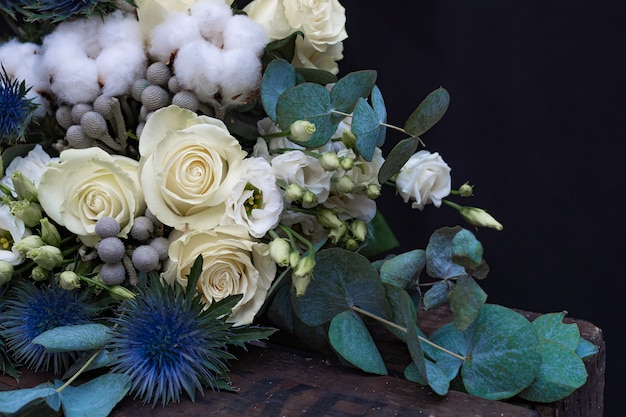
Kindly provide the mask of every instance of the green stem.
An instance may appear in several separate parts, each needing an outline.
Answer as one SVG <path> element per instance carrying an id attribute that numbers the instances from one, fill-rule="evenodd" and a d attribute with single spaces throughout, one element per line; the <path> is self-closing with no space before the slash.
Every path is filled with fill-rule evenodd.
<path id="1" fill-rule="evenodd" d="M 295 231 L 291 228 L 287 226 L 280 224 L 279 223 L 279 227 L 286 233 L 287 233 L 290 238 L 292 242 L 294 237 L 304 243 L 308 248 L 308 250 L 311 255 L 315 253 L 315 249 L 312 243 L 306 238 Z"/>
<path id="2" fill-rule="evenodd" d="M 444 199 L 443 198 L 442 202 L 447 205 L 454 208 L 459 211 L 462 209 L 462 206 L 458 204 L 448 200 Z"/>
<path id="3" fill-rule="evenodd" d="M 265 140 L 274 138 L 287 137 L 291 134 L 290 130 L 285 131 L 277 132 L 261 136 Z"/>
<path id="4" fill-rule="evenodd" d="M 351 309 L 359 313 L 376 320 L 384 324 L 406 333 L 407 333 L 407 329 L 394 323 L 390 321 L 375 315 L 371 313 L 356 306 L 352 306 Z M 467 358 L 464 356 L 451 351 L 443 347 L 432 342 L 428 339 L 418 335 L 418 339 L 423 342 L 428 344 L 435 348 L 452 356 L 460 360 L 465 361 Z"/>
<path id="5" fill-rule="evenodd" d="M 66 382 L 60 387 L 56 390 L 56 391 L 60 393 L 61 392 L 68 386 L 83 372 L 87 369 L 90 364 L 94 361 L 96 357 L 100 354 L 101 350 L 98 350 L 93 354 L 77 372 Z"/>

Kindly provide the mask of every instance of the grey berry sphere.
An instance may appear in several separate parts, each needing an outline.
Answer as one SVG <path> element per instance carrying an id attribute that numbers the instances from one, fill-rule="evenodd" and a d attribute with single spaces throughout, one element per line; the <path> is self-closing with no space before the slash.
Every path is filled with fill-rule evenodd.
<path id="1" fill-rule="evenodd" d="M 116 263 L 104 263 L 100 271 L 100 276 L 104 284 L 109 285 L 119 285 L 125 280 L 126 276 L 126 272 L 124 266 L 120 261 Z"/>
<path id="2" fill-rule="evenodd" d="M 164 237 L 156 237 L 148 244 L 154 249 L 155 249 L 158 254 L 160 260 L 164 260 L 168 258 L 169 240 Z"/>
<path id="3" fill-rule="evenodd" d="M 98 255 L 101 260 L 106 263 L 115 263 L 121 261 L 125 254 L 125 245 L 119 238 L 115 237 L 108 237 L 103 239 L 98 243 L 97 250 Z"/>
<path id="4" fill-rule="evenodd" d="M 146 272 L 153 271 L 157 269 L 159 265 L 159 256 L 156 250 L 152 247 L 148 245 L 141 245 L 136 248 L 133 252 L 132 257 L 132 263 L 136 269 L 142 272 Z"/>
<path id="5" fill-rule="evenodd" d="M 109 237 L 116 237 L 120 232 L 120 224 L 115 218 L 111 217 L 104 217 L 96 221 L 95 227 L 95 231 L 98 236 L 102 239 Z"/>
<path id="6" fill-rule="evenodd" d="M 137 216 L 131 228 L 130 233 L 133 238 L 140 241 L 145 241 L 150 239 L 154 230 L 154 225 L 152 221 L 148 217 L 144 216 Z"/>

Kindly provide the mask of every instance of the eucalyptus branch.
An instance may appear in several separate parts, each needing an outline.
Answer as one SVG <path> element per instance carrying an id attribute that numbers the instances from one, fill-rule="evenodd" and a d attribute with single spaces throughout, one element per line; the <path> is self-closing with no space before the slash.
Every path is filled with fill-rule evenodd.
<path id="1" fill-rule="evenodd" d="M 364 315 L 405 333 L 407 333 L 407 329 L 392 322 L 383 318 L 373 314 L 356 306 L 352 306 L 351 309 L 354 311 Z M 451 351 L 423 337 L 418 335 L 418 339 L 423 342 L 428 344 L 435 348 L 456 358 L 463 361 L 468 359 L 464 356 Z"/>
<path id="2" fill-rule="evenodd" d="M 99 349 L 91 356 L 79 370 L 60 387 L 55 390 L 59 393 L 61 392 L 68 386 L 86 370 L 101 352 L 102 350 L 103 349 Z"/>

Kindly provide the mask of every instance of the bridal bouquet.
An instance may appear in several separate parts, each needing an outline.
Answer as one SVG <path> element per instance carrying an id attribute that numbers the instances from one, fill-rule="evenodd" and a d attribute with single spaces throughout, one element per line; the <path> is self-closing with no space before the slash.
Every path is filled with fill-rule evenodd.
<path id="1" fill-rule="evenodd" d="M 0 44 L 0 126 L 2 157 L 0 176 L 0 370 L 17 378 L 21 368 L 55 373 L 59 379 L 34 387 L 0 393 L 0 412 L 10 417 L 41 406 L 63 411 L 66 416 L 106 416 L 126 394 L 150 404 L 176 402 L 185 394 L 192 398 L 204 389 L 229 390 L 228 361 L 248 342 L 268 337 L 279 328 L 315 346 L 329 346 L 347 366 L 382 375 L 387 369 L 365 324 L 375 320 L 406 344 L 412 360 L 405 370 L 405 377 L 445 395 L 451 384 L 472 394 L 497 400 L 517 395 L 532 401 L 554 401 L 570 394 L 586 381 L 583 358 L 594 353 L 594 346 L 580 337 L 576 325 L 562 323 L 564 313 L 547 314 L 531 322 L 511 309 L 486 303 L 486 295 L 477 282 L 488 274 L 482 246 L 470 230 L 457 226 L 437 229 L 426 248 L 388 255 L 398 244 L 375 203 L 386 187 L 419 212 L 428 206 L 453 208 L 469 226 L 503 229 L 486 211 L 450 200 L 471 197 L 473 187 L 466 183 L 452 189 L 451 170 L 439 154 L 425 150 L 421 137 L 442 118 L 449 104 L 449 93 L 441 87 L 424 98 L 404 124 L 390 125 L 375 71 L 365 70 L 339 76 L 345 30 L 345 9 L 335 0 L 254 0 L 243 8 L 224 0 L 2 1 L 0 9 L 12 32 Z M 418 312 L 448 303 L 455 320 L 427 337 L 416 325 Z M 388 128 L 405 136 L 395 144 L 385 143 Z"/>

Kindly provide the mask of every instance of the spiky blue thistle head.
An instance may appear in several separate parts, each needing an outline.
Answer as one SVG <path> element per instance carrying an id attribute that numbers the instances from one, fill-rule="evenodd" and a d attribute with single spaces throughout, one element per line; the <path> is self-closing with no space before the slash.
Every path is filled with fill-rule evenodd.
<path id="1" fill-rule="evenodd" d="M 227 350 L 227 344 L 234 343 L 230 325 L 224 321 L 223 312 L 211 309 L 203 310 L 203 304 L 199 296 L 191 297 L 183 292 L 178 285 L 174 288 L 154 281 L 147 289 L 134 299 L 124 301 L 114 322 L 112 348 L 117 360 L 112 372 L 127 374 L 131 380 L 131 389 L 135 394 L 135 398 L 142 398 L 145 403 L 150 403 L 154 406 L 159 400 L 164 404 L 180 401 L 180 394 L 184 390 L 193 401 L 196 390 L 202 391 L 204 386 L 215 389 L 228 382 L 226 361 L 233 357 Z"/>
<path id="2" fill-rule="evenodd" d="M 24 81 L 12 80 L 3 68 L 0 74 L 0 144 L 4 141 L 11 143 L 25 140 L 24 137 L 32 117 L 32 112 L 38 107 L 31 99 L 26 96 L 29 90 Z"/>
<path id="3" fill-rule="evenodd" d="M 57 375 L 70 366 L 77 355 L 69 352 L 48 353 L 43 346 L 31 343 L 33 339 L 45 331 L 61 326 L 81 324 L 87 324 L 94 318 L 99 310 L 96 306 L 89 303 L 87 292 L 74 290 L 68 291 L 54 285 L 37 285 L 23 280 L 8 293 L 3 305 L 1 336 L 5 338 L 6 344 L 16 361 L 35 371 L 52 371 Z"/>

